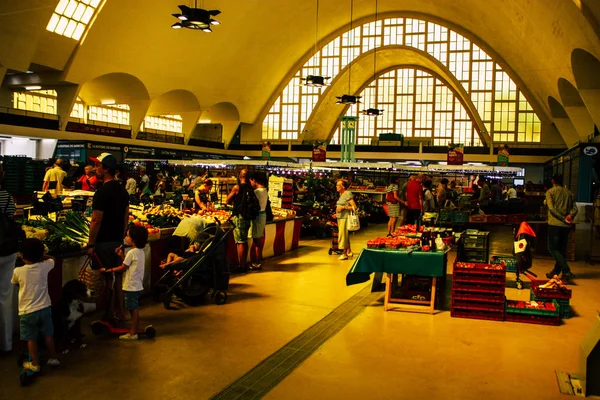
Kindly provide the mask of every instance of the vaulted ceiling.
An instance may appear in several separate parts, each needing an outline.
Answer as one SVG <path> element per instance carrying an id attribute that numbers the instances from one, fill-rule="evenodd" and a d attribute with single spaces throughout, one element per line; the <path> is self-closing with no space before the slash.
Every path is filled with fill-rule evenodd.
<path id="1" fill-rule="evenodd" d="M 129 74 L 141 82 L 147 91 L 140 90 L 140 96 L 148 96 L 151 101 L 171 91 L 184 90 L 197 96 L 199 112 L 219 103 L 230 103 L 236 107 L 242 122 L 256 124 L 276 90 L 293 75 L 315 45 L 316 0 L 253 0 L 201 1 L 198 6 L 222 11 L 218 18 L 221 22 L 210 34 L 183 29 L 175 30 L 169 27 L 176 20 L 170 15 L 179 11 L 176 5 L 190 1 L 162 0 L 107 0 L 82 44 L 46 31 L 45 27 L 57 2 L 49 0 L 5 0 L 0 3 L 0 73 L 9 69 L 24 71 L 33 63 L 63 71 L 62 79 L 70 83 L 101 85 L 97 78 L 117 73 Z M 512 73 L 518 84 L 524 86 L 544 119 L 552 121 L 548 98 L 561 99 L 558 81 L 562 79 L 576 87 L 571 58 L 574 49 L 581 49 L 600 60 L 599 26 L 600 8 L 598 0 L 378 0 L 377 5 L 380 16 L 415 16 L 436 21 L 457 30 L 478 43 Z M 350 25 L 350 0 L 319 0 L 318 40 L 327 39 Z M 354 0 L 353 22 L 373 20 L 376 0 Z M 167 108 L 168 96 L 161 99 L 161 108 Z M 95 97 L 89 85 L 86 96 Z"/>

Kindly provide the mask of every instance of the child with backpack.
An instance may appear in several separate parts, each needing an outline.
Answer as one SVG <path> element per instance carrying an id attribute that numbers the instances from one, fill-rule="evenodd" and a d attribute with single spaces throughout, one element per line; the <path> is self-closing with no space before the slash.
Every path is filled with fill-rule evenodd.
<path id="1" fill-rule="evenodd" d="M 248 234 L 251 223 L 258 215 L 260 211 L 260 205 L 253 188 L 247 177 L 248 171 L 244 169 L 240 171 L 238 178 L 238 183 L 231 191 L 226 200 L 227 204 L 233 203 L 232 221 L 234 226 L 234 239 L 237 247 L 238 263 L 238 267 L 232 272 L 237 272 L 246 273 L 248 269 L 247 267 L 248 249 Z"/>

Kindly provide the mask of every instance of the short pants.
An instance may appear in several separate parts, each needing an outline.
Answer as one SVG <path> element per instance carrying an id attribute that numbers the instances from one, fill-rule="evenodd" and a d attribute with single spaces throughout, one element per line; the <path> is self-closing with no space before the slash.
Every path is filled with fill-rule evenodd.
<path id="1" fill-rule="evenodd" d="M 102 267 L 108 269 L 117 267 L 121 265 L 122 261 L 120 257 L 115 253 L 116 248 L 122 245 L 122 242 L 98 242 L 95 244 L 94 251 L 98 258 L 100 262 L 94 257 L 92 260 L 92 268 L 95 270 L 102 268 Z"/>
<path id="2" fill-rule="evenodd" d="M 20 324 L 20 340 L 37 340 L 41 331 L 42 337 L 52 337 L 54 334 L 51 306 L 28 314 L 21 315 L 19 316 Z"/>
<path id="3" fill-rule="evenodd" d="M 234 226 L 233 235 L 234 233 L 234 239 L 236 244 L 247 243 L 248 239 L 248 234 L 251 222 L 246 220 L 240 215 L 232 217 L 232 219 Z"/>
<path id="4" fill-rule="evenodd" d="M 266 219 L 266 213 L 261 211 L 255 220 L 251 221 L 252 231 L 252 238 L 254 239 L 258 239 L 263 238 L 265 233 Z"/>
<path id="5" fill-rule="evenodd" d="M 124 291 L 125 308 L 128 310 L 134 310 L 139 308 L 139 298 L 140 298 L 143 291 Z"/>

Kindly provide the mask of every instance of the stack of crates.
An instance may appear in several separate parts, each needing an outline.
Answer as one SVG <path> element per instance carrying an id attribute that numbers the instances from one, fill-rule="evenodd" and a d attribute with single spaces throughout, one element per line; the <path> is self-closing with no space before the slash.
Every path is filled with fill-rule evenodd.
<path id="1" fill-rule="evenodd" d="M 567 288 L 549 289 L 543 289 L 539 287 L 545 283 L 545 281 L 537 281 L 532 283 L 530 291 L 530 300 L 540 302 L 551 302 L 555 300 L 558 304 L 560 318 L 565 319 L 570 318 L 571 309 L 570 306 L 570 300 L 572 296 L 572 290 Z"/>
<path id="2" fill-rule="evenodd" d="M 453 268 L 451 310 L 451 317 L 481 319 L 503 321 L 505 317 L 505 293 L 506 271 L 504 264 L 469 263 L 456 261 Z"/>
<path id="3" fill-rule="evenodd" d="M 517 271 L 517 260 L 515 256 L 494 255 L 490 259 L 490 263 L 493 264 L 500 264 L 504 263 L 506 267 L 506 272 L 509 273 L 516 273 Z"/>
<path id="4" fill-rule="evenodd" d="M 531 308 L 531 302 L 510 300 L 506 302 L 506 321 L 511 322 L 529 323 L 543 325 L 551 325 L 555 326 L 560 325 L 559 305 L 555 299 L 549 302 L 537 302 L 537 308 Z"/>
<path id="5" fill-rule="evenodd" d="M 459 261 L 481 263 L 487 263 L 489 259 L 489 232 L 483 232 L 479 231 L 474 233 L 463 233 L 459 242 L 457 258 Z"/>
<path id="6" fill-rule="evenodd" d="M 26 174 L 23 173 L 30 158 L 22 156 L 6 156 L 2 158 L 3 170 L 4 168 L 5 176 L 3 183 L 3 188 L 13 195 L 21 195 L 24 191 L 24 187 Z"/>

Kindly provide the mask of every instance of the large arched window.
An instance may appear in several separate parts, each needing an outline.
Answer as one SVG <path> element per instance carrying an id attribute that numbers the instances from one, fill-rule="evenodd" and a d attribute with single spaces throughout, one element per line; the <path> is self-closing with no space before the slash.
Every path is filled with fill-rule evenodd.
<path id="1" fill-rule="evenodd" d="M 335 38 L 322 48 L 304 64 L 277 98 L 263 121 L 262 138 L 272 140 L 293 140 L 298 138 L 325 88 L 300 86 L 301 78 L 311 75 L 329 76 L 333 79 L 352 61 L 363 53 L 383 46 L 400 45 L 414 48 L 426 52 L 443 64 L 464 88 L 493 140 L 497 142 L 540 142 L 541 123 L 524 95 L 506 72 L 483 50 L 469 39 L 450 29 L 436 23 L 412 18 L 388 18 L 361 25 Z M 397 131 L 408 137 L 412 134 L 406 131 Z M 470 128 L 464 127 L 464 137 Z"/>
<path id="2" fill-rule="evenodd" d="M 345 115 L 350 116 L 359 116 L 356 131 L 358 145 L 368 145 L 382 133 L 402 132 L 407 138 L 429 139 L 427 145 L 444 146 L 450 143 L 464 144 L 466 146 L 482 146 L 479 136 L 470 116 L 459 99 L 444 82 L 427 71 L 411 67 L 394 69 L 381 75 L 367 86 L 360 94 L 363 103 L 349 107 Z M 384 111 L 377 117 L 361 116 L 360 111 L 369 108 L 376 108 Z M 331 143 L 338 144 L 339 128 L 333 136 Z"/>

